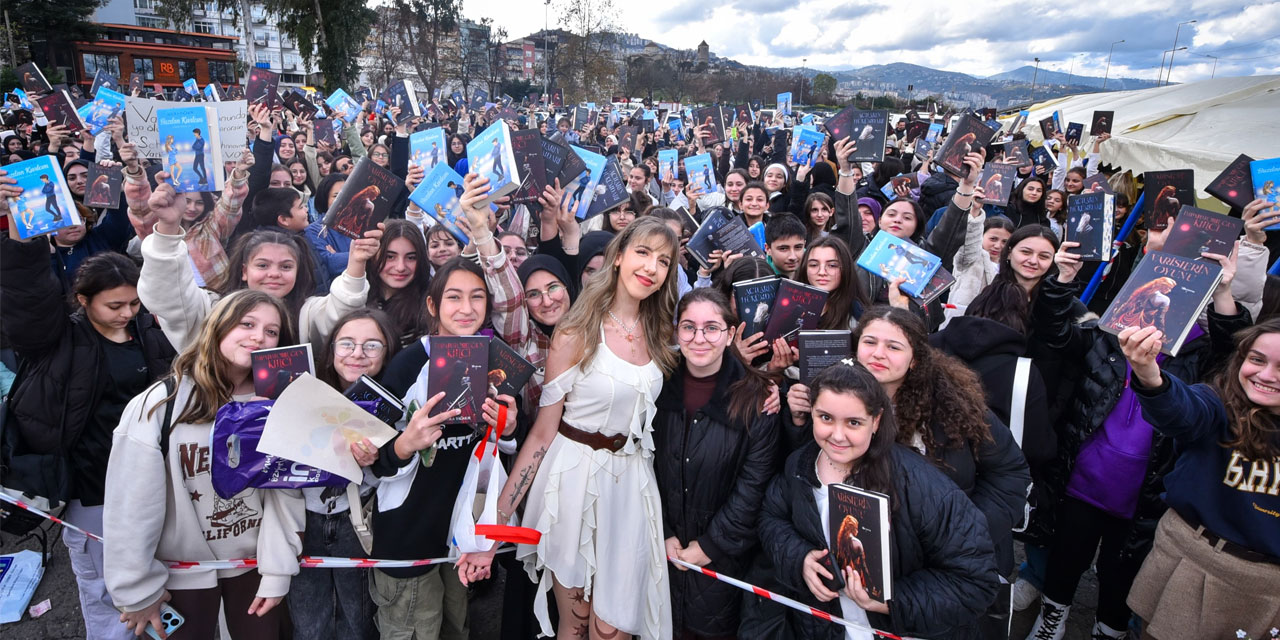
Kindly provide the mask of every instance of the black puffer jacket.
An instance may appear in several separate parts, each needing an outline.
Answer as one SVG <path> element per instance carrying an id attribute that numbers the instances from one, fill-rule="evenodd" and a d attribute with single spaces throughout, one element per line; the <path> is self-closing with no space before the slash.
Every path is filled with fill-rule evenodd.
<path id="1" fill-rule="evenodd" d="M 977 622 L 995 598 L 999 581 L 985 519 L 968 498 L 927 460 L 899 444 L 892 449 L 895 506 L 891 514 L 891 569 L 893 592 L 888 615 L 868 613 L 869 622 L 878 629 L 920 637 L 958 639 L 978 638 Z M 819 446 L 814 441 L 789 456 L 784 471 L 769 485 L 760 521 L 760 536 L 765 553 L 773 563 L 783 593 L 811 606 L 840 616 L 839 599 L 820 604 L 803 581 L 803 563 L 807 552 L 828 548 L 813 493 L 820 486 L 814 469 Z M 743 637 L 824 639 L 837 640 L 844 637 L 843 627 L 787 608 L 785 617 L 767 615 L 778 609 L 759 607 L 744 610 Z"/>
<path id="2" fill-rule="evenodd" d="M 1063 497 L 1081 446 L 1100 428 L 1119 400 L 1127 379 L 1127 364 L 1116 338 L 1098 328 L 1096 319 L 1077 324 L 1072 321 L 1078 292 L 1084 283 L 1062 284 L 1053 276 L 1042 282 L 1032 313 L 1033 340 L 1082 364 L 1069 370 L 1078 373 L 1073 380 L 1072 391 L 1057 426 L 1058 448 L 1055 460 L 1046 466 L 1044 477 L 1035 479 L 1051 500 L 1035 511 L 1025 538 L 1043 544 L 1048 544 L 1056 525 L 1052 505 Z M 1176 457 L 1173 441 L 1154 431 L 1148 464 L 1135 515 L 1124 543 L 1124 560 L 1140 563 L 1150 549 L 1156 525 L 1167 508 L 1160 495 L 1164 491 L 1163 478 L 1173 467 Z M 1190 384 L 1200 382 L 1226 359 L 1234 348 L 1232 334 L 1253 324 L 1249 312 L 1237 304 L 1239 313 L 1231 317 L 1208 310 L 1209 333 L 1184 343 L 1177 357 L 1163 359 L 1161 369 Z"/>
<path id="3" fill-rule="evenodd" d="M 4 308 L 4 331 L 22 363 L 8 406 L 11 425 L 18 439 L 5 442 L 17 449 L 11 452 L 12 473 L 23 474 L 21 456 L 66 456 L 77 444 L 108 382 L 100 336 L 81 311 L 70 314 L 59 284 L 51 269 L 46 241 L 23 242 L 0 239 L 0 271 L 5 285 L 0 288 L 0 308 Z M 150 379 L 155 380 L 168 371 L 175 352 L 151 315 L 143 312 L 134 321 L 129 330 L 141 346 Z M 47 491 L 46 497 L 59 498 L 76 497 L 73 489 L 64 487 L 62 496 L 49 487 L 29 486 L 32 491 Z M 105 464 L 110 451 L 93 452 Z M 21 479 L 7 477 L 4 481 L 21 484 Z"/>
<path id="4" fill-rule="evenodd" d="M 776 472 L 777 449 L 779 442 L 778 415 L 759 414 L 748 425 L 730 419 L 727 409 L 729 387 L 745 375 L 745 367 L 735 358 L 725 358 L 709 403 L 687 420 L 684 408 L 684 363 L 676 370 L 656 401 L 657 413 L 653 422 L 655 447 L 654 468 L 663 504 L 664 538 L 675 536 L 684 547 L 696 540 L 711 562 L 709 568 L 734 576 L 743 576 L 757 542 L 757 521 L 765 488 Z M 741 591 L 731 586 L 694 573 L 672 569 L 670 575 L 673 627 L 705 636 L 732 636 L 738 631 Z"/>

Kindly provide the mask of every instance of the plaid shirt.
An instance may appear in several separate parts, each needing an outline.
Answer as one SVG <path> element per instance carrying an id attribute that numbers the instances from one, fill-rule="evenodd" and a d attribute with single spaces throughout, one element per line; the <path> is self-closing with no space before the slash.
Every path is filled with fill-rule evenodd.
<path id="1" fill-rule="evenodd" d="M 503 251 L 499 250 L 493 257 L 480 256 L 479 260 L 492 300 L 491 323 L 500 338 L 537 369 L 522 392 L 524 413 L 531 415 L 536 413 L 544 379 L 544 369 L 551 338 L 535 325 L 525 305 L 525 295 L 516 270 L 507 259 Z"/>

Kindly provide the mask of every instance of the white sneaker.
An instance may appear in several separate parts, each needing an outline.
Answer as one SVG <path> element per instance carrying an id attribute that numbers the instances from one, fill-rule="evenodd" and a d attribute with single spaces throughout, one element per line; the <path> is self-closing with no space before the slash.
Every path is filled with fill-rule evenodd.
<path id="1" fill-rule="evenodd" d="M 1096 620 L 1091 635 L 1091 640 L 1125 640 L 1128 636 L 1127 630 L 1116 630 Z"/>
<path id="2" fill-rule="evenodd" d="M 1040 613 L 1026 640 L 1063 640 L 1067 627 L 1066 623 L 1071 607 L 1067 605 L 1061 605 L 1046 598 L 1042 598 Z"/>
<path id="3" fill-rule="evenodd" d="M 1016 611 L 1020 611 L 1025 610 L 1031 606 L 1040 598 L 1041 592 L 1027 580 L 1021 578 L 1017 579 L 1012 587 L 1012 608 Z"/>

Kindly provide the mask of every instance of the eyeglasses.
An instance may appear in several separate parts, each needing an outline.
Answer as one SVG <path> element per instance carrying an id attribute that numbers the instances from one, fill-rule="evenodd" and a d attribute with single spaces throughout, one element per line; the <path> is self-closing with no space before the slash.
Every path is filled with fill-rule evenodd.
<path id="1" fill-rule="evenodd" d="M 709 342 L 717 342 L 722 333 L 726 331 L 726 328 L 718 325 L 712 324 L 700 328 L 690 323 L 683 323 L 678 326 L 677 333 L 679 340 L 683 342 L 692 342 L 696 337 L 698 332 L 701 332 L 704 339 Z"/>
<path id="2" fill-rule="evenodd" d="M 540 303 L 544 295 L 549 296 L 554 296 L 566 290 L 565 284 L 555 283 L 547 286 L 545 292 L 535 289 L 525 291 L 526 301 L 532 304 L 536 304 Z"/>
<path id="3" fill-rule="evenodd" d="M 334 343 L 335 353 L 338 357 L 345 357 L 351 355 L 358 347 L 363 355 L 371 357 L 377 356 L 384 350 L 385 346 L 383 342 L 376 340 L 371 340 L 359 343 L 349 339 L 343 339 Z"/>
<path id="4" fill-rule="evenodd" d="M 390 155 L 384 152 L 375 152 L 369 155 L 374 158 L 386 158 Z"/>
<path id="5" fill-rule="evenodd" d="M 527 257 L 529 253 L 528 249 L 520 247 L 516 248 L 503 246 L 504 252 L 509 255 L 512 255 L 522 257 Z"/>

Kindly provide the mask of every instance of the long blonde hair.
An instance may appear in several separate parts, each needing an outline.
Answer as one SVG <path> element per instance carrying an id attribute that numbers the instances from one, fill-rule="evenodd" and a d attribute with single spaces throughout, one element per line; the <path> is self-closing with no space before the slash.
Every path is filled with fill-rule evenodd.
<path id="1" fill-rule="evenodd" d="M 678 295 L 677 280 L 680 269 L 677 252 L 679 245 L 678 238 L 665 222 L 656 218 L 641 217 L 631 223 L 609 243 L 605 250 L 602 268 L 590 277 L 584 289 L 565 316 L 556 326 L 556 333 L 562 332 L 579 340 L 581 351 L 575 361 L 581 364 L 589 363 L 596 354 L 600 341 L 596 337 L 614 301 L 619 283 L 619 273 L 613 262 L 634 242 L 657 238 L 665 242 L 671 261 L 666 277 L 659 290 L 639 302 L 639 314 L 644 330 L 644 338 L 649 355 L 665 375 L 674 370 L 677 362 L 676 354 L 671 350 L 675 307 Z"/>
<path id="2" fill-rule="evenodd" d="M 148 418 L 158 409 L 176 398 L 181 382 L 186 375 L 191 377 L 194 388 L 186 403 L 173 422 L 195 424 L 211 422 L 221 406 L 230 401 L 235 384 L 231 377 L 230 367 L 220 350 L 221 343 L 241 319 L 259 305 L 266 304 L 275 308 L 281 319 L 279 345 L 294 344 L 294 333 L 291 316 L 282 299 L 260 291 L 245 289 L 232 293 L 219 301 L 202 324 L 198 335 L 174 361 L 172 375 L 176 383 L 174 392 L 148 411 Z"/>

